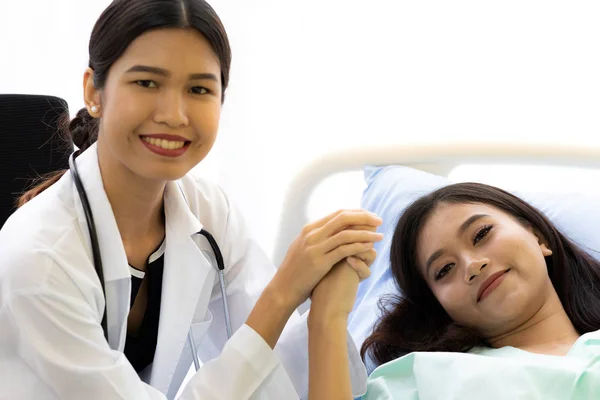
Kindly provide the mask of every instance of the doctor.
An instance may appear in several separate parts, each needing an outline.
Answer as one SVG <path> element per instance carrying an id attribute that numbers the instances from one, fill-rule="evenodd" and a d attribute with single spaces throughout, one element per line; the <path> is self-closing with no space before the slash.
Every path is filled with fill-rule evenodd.
<path id="1" fill-rule="evenodd" d="M 174 399 L 196 353 L 203 364 L 182 390 L 183 399 L 291 399 L 308 396 L 307 320 L 293 313 L 335 265 L 347 265 L 364 278 L 374 257 L 373 242 L 382 239 L 375 231 L 379 218 L 363 211 L 341 211 L 304 227 L 277 271 L 251 237 L 241 215 L 219 187 L 187 174 L 208 154 L 215 140 L 230 64 L 230 50 L 225 31 L 213 10 L 204 0 L 115 0 L 103 13 L 93 29 L 89 46 L 90 60 L 83 82 L 85 106 L 69 126 L 72 138 L 81 151 L 74 162 L 85 196 L 76 188 L 73 166 L 69 172 L 63 171 L 31 190 L 20 200 L 23 205 L 2 227 L 0 242 L 0 399 Z M 322 302 L 316 301 L 311 311 L 310 329 L 320 333 L 339 317 Z M 348 340 L 355 396 L 363 393 L 366 376 L 354 344 Z M 229 312 L 225 313 L 217 269 L 219 256 L 212 246 L 215 242 L 220 250 Z M 98 272 L 92 244 L 97 243 L 102 267 Z M 87 199 L 95 227 L 90 225 L 83 196 Z M 229 341 L 225 323 L 230 319 L 233 334 Z"/>

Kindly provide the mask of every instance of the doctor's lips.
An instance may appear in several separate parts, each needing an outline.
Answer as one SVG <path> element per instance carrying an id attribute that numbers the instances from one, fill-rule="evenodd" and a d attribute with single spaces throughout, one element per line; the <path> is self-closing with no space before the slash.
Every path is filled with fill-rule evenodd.
<path id="1" fill-rule="evenodd" d="M 140 135 L 142 142 L 148 149 L 157 154 L 169 157 L 177 157 L 183 155 L 189 147 L 191 141 L 181 136 L 165 134 L 153 134 L 149 135 Z"/>
<path id="2" fill-rule="evenodd" d="M 485 298 L 494 290 L 499 286 L 504 279 L 506 273 L 510 271 L 510 269 L 505 270 L 501 271 L 495 273 L 490 276 L 481 284 L 477 293 L 477 302 L 479 302 Z"/>

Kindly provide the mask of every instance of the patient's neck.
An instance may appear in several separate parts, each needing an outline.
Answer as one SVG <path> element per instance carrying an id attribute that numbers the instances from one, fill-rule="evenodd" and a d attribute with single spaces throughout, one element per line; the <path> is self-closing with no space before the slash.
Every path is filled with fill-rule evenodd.
<path id="1" fill-rule="evenodd" d="M 580 335 L 576 330 L 565 311 L 555 291 L 552 289 L 552 293 L 542 307 L 530 318 L 524 323 L 512 330 L 487 339 L 488 343 L 495 348 L 510 346 L 535 353 L 557 355 L 566 355 Z"/>

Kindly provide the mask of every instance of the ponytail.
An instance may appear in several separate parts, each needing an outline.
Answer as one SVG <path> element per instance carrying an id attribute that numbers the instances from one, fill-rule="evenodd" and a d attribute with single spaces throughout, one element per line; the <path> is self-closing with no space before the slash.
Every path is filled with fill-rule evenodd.
<path id="1" fill-rule="evenodd" d="M 93 118 L 84 106 L 77 114 L 76 117 L 72 120 L 68 126 L 68 133 L 75 146 L 79 149 L 79 153 L 81 153 L 91 146 L 92 144 L 96 142 L 98 134 L 98 119 Z"/>
<path id="2" fill-rule="evenodd" d="M 72 121 L 66 126 L 67 136 L 79 150 L 79 154 L 86 150 L 97 140 L 98 132 L 98 120 L 93 118 L 88 112 L 85 107 L 80 110 Z M 16 204 L 19 208 L 38 195 L 58 181 L 68 170 L 59 170 L 42 176 L 33 182 L 33 186 L 22 194 L 17 200 Z"/>

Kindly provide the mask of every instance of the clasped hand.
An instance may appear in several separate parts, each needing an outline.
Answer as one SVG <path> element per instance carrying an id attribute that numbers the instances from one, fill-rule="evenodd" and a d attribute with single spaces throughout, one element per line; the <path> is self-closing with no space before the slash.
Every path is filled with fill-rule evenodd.
<path id="1" fill-rule="evenodd" d="M 332 312 L 349 312 L 348 305 L 355 298 L 357 284 L 371 274 L 369 268 L 375 258 L 374 243 L 382 240 L 383 235 L 375 231 L 382 221 L 378 216 L 363 210 L 340 210 L 304 227 L 289 249 L 284 260 L 272 282 L 294 307 L 298 306 L 308 299 L 317 287 L 315 294 L 319 293 L 319 304 L 329 303 L 327 309 Z M 313 308 L 315 299 L 313 295 Z"/>

